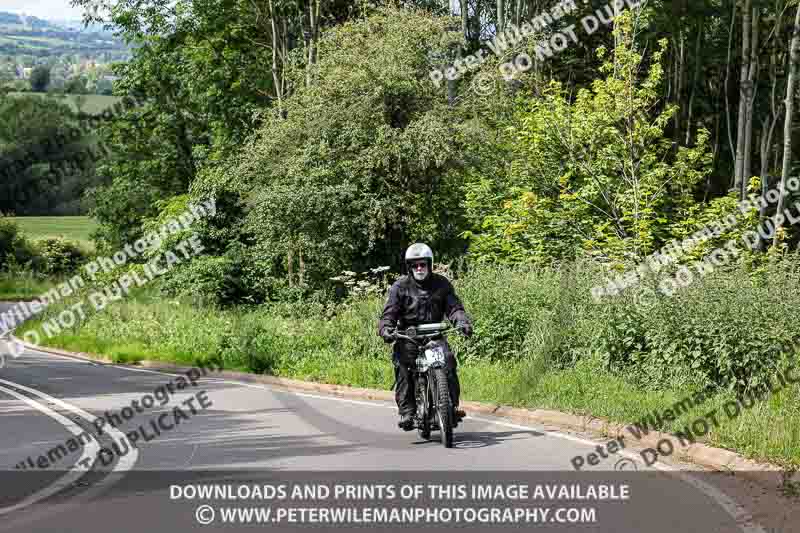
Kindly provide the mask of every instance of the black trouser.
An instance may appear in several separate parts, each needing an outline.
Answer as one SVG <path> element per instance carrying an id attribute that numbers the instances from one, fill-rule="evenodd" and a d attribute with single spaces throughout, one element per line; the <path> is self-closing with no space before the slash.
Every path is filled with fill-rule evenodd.
<path id="1" fill-rule="evenodd" d="M 395 386 L 395 397 L 399 413 L 401 416 L 405 414 L 414 414 L 416 410 L 415 385 L 412 381 L 410 368 L 415 364 L 413 355 L 404 355 L 402 348 L 396 346 L 393 355 L 393 361 L 396 381 Z M 446 360 L 447 368 L 450 375 L 449 384 L 450 394 L 454 407 L 458 407 L 460 394 L 460 385 L 457 373 L 457 362 L 448 346 Z"/>

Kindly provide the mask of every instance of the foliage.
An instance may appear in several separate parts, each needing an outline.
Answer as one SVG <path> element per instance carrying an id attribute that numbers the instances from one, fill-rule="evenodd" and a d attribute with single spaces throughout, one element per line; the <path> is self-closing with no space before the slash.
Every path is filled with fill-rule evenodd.
<path id="1" fill-rule="evenodd" d="M 32 91 L 37 92 L 45 92 L 50 84 L 50 68 L 41 64 L 33 69 L 30 76 L 30 82 Z"/>
<path id="2" fill-rule="evenodd" d="M 206 257 L 194 258 L 191 263 L 181 268 L 177 268 L 165 278 L 161 285 L 164 294 L 171 297 L 189 298 L 198 304 L 220 305 L 236 303 L 237 298 L 236 283 L 234 277 L 234 264 L 230 257 Z"/>
<path id="3" fill-rule="evenodd" d="M 240 193 L 249 205 L 245 228 L 256 239 L 256 248 L 266 264 L 281 260 L 293 252 L 296 260 L 302 254 L 307 281 L 318 284 L 338 272 L 370 266 L 377 261 L 397 267 L 399 249 L 412 239 L 425 238 L 437 251 L 457 250 L 459 180 L 455 170 L 462 165 L 463 140 L 457 115 L 441 99 L 425 77 L 429 66 L 427 55 L 446 32 L 445 23 L 412 11 L 387 8 L 358 23 L 347 23 L 322 37 L 314 85 L 299 88 L 285 101 L 286 117 L 271 116 L 229 168 L 203 175 L 200 179 Z M 364 55 L 363 45 L 368 40 L 372 53 Z"/>
<path id="4" fill-rule="evenodd" d="M 6 265 L 8 256 L 13 254 L 15 241 L 16 242 L 19 231 L 17 225 L 7 218 L 0 214 L 0 270 Z"/>
<path id="5" fill-rule="evenodd" d="M 78 214 L 80 210 L 80 197 L 85 190 L 95 183 L 94 166 L 96 150 L 91 139 L 76 125 L 71 110 L 60 102 L 41 96 L 15 96 L 0 96 L 0 211 L 13 212 L 18 215 L 57 214 Z"/>
<path id="6" fill-rule="evenodd" d="M 19 230 L 17 224 L 8 218 L 0 215 L 0 271 L 5 271 L 16 275 L 28 273 L 43 276 L 59 277 L 74 272 L 87 258 L 87 254 L 76 243 L 59 238 L 46 238 L 34 240 L 27 239 Z"/>
<path id="7" fill-rule="evenodd" d="M 156 200 L 186 193 L 201 170 L 214 167 L 227 154 L 237 148 L 257 123 L 257 111 L 270 105 L 267 92 L 270 82 L 269 55 L 255 43 L 264 38 L 249 2 L 205 0 L 177 2 L 174 6 L 154 3 L 145 8 L 138 2 L 119 2 L 111 17 L 124 39 L 137 45 L 132 61 L 115 66 L 115 73 L 123 78 L 115 84 L 115 94 L 143 101 L 143 105 L 121 113 L 103 129 L 103 137 L 116 150 L 101 169 L 108 181 L 91 194 L 98 207 L 92 212 L 103 226 L 96 236 L 104 245 L 112 248 L 139 235 L 142 221 L 157 214 Z"/>
<path id="8" fill-rule="evenodd" d="M 45 238 L 33 242 L 33 248 L 35 256 L 33 266 L 35 271 L 46 275 L 55 276 L 59 276 L 74 273 L 80 265 L 86 261 L 87 257 L 84 251 L 74 243 L 60 238 Z"/>
<path id="9" fill-rule="evenodd" d="M 601 70 L 608 76 L 594 82 L 591 89 L 579 89 L 573 102 L 565 88 L 554 82 L 545 89 L 541 99 L 527 101 L 528 109 L 521 111 L 518 124 L 511 132 L 516 152 L 509 181 L 499 192 L 489 179 L 481 179 L 471 186 L 465 201 L 470 213 L 475 213 L 475 229 L 467 233 L 471 238 L 471 252 L 477 259 L 487 261 L 525 261 L 546 262 L 552 259 L 574 259 L 581 251 L 610 260 L 640 258 L 654 251 L 661 242 L 670 237 L 670 225 L 686 216 L 689 208 L 694 205 L 693 192 L 709 170 L 710 156 L 707 151 L 708 133 L 700 132 L 695 148 L 680 147 L 674 155 L 665 130 L 676 109 L 669 107 L 652 117 L 649 112 L 657 106 L 662 75 L 661 57 L 667 44 L 663 41 L 653 54 L 647 74 L 642 80 L 638 74 L 646 62 L 632 41 L 630 16 L 622 15 L 614 26 L 620 42 Z M 494 211 L 487 212 L 486 205 L 495 205 Z"/>
<path id="10" fill-rule="evenodd" d="M 330 280 L 341 284 L 342 294 L 353 299 L 360 299 L 365 297 L 382 295 L 385 294 L 390 283 L 387 279 L 388 266 L 382 266 L 371 269 L 367 272 L 357 273 L 350 271 L 344 271 L 338 276 L 330 278 Z"/>

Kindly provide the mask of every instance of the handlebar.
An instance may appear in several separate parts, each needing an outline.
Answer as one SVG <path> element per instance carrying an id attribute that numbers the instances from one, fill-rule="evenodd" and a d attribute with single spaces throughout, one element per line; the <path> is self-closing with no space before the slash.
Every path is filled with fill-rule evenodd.
<path id="1" fill-rule="evenodd" d="M 424 339 L 436 337 L 454 330 L 459 330 L 463 327 L 452 326 L 446 323 L 435 323 L 433 324 L 424 324 L 417 327 L 411 327 L 404 330 L 393 330 L 393 336 L 395 340 L 400 339 L 411 341 L 416 344 L 420 339 Z"/>

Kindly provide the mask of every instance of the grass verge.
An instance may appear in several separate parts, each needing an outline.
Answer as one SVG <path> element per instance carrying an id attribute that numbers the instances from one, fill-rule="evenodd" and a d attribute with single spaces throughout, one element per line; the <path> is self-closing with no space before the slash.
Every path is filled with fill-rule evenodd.
<path id="1" fill-rule="evenodd" d="M 388 348 L 374 332 L 382 302 L 375 299 L 357 301 L 342 307 L 332 319 L 305 309 L 295 309 L 289 314 L 276 308 L 220 310 L 196 307 L 141 291 L 129 299 L 113 303 L 101 312 L 93 312 L 86 301 L 87 316 L 82 324 L 59 330 L 43 344 L 111 357 L 118 362 L 152 359 L 192 365 L 199 361 L 213 361 L 232 369 L 334 384 L 389 389 L 394 381 Z M 488 327 L 480 321 L 490 317 L 491 302 L 473 302 L 476 315 L 476 337 L 468 341 L 455 337 L 449 339 L 459 359 L 463 399 L 599 416 L 620 423 L 635 423 L 654 411 L 663 412 L 699 388 L 693 385 L 656 387 L 643 385 L 637 372 L 625 373 L 609 369 L 608 360 L 601 355 L 583 356 L 570 365 L 558 364 L 554 357 L 563 355 L 566 333 L 558 331 L 559 324 L 582 328 L 576 316 L 567 321 L 559 310 L 528 337 L 537 339 L 533 346 L 502 358 L 479 353 L 482 330 Z M 795 384 L 759 402 L 730 422 L 722 413 L 724 404 L 735 397 L 723 388 L 674 420 L 650 428 L 674 433 L 681 430 L 715 409 L 721 423 L 704 439 L 708 444 L 736 451 L 753 459 L 772 462 L 788 468 L 800 468 L 800 386 Z M 26 324 L 22 330 L 44 330 L 42 319 Z M 497 285 L 513 293 L 515 284 L 506 279 Z M 476 287 L 464 287 L 463 294 L 468 297 Z M 51 320 L 57 310 L 51 311 L 43 319 Z M 530 338 L 513 341 L 526 346 Z M 496 290 L 485 286 L 484 294 Z M 685 313 L 682 319 L 687 320 L 692 313 Z M 505 299 L 505 306 L 515 303 Z"/>

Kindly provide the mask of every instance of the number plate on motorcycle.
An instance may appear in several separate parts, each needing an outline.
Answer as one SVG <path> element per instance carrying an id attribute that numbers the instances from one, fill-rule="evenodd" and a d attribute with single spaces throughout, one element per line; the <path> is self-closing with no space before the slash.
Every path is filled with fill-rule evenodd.
<path id="1" fill-rule="evenodd" d="M 428 365 L 438 362 L 444 362 L 445 358 L 445 354 L 443 346 L 437 346 L 426 350 L 425 353 Z"/>

